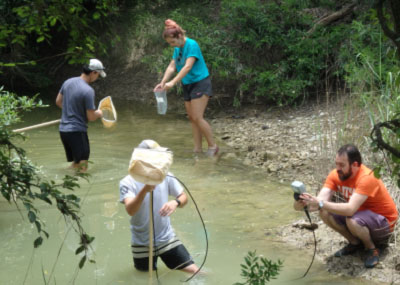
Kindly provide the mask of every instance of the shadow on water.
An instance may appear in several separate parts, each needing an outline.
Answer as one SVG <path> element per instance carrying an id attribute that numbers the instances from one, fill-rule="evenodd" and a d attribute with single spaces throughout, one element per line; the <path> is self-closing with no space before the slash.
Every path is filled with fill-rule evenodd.
<path id="1" fill-rule="evenodd" d="M 104 129 L 99 121 L 88 124 L 91 149 L 90 181 L 83 181 L 76 193 L 82 198 L 83 222 L 88 233 L 95 236 L 92 255 L 97 264 L 86 264 L 73 282 L 79 259 L 74 253 L 78 245 L 77 237 L 54 210 L 42 204 L 40 213 L 51 236 L 40 248 L 34 251 L 32 244 L 37 233 L 12 205 L 8 205 L 4 199 L 0 200 L 0 221 L 3 244 L 0 250 L 3 261 L 0 270 L 0 278 L 10 284 L 22 284 L 27 273 L 27 284 L 44 284 L 42 274 L 48 279 L 63 240 L 65 240 L 50 284 L 148 284 L 148 274 L 134 270 L 130 250 L 130 234 L 128 217 L 123 206 L 118 202 L 119 196 L 118 183 L 127 173 L 128 163 L 133 149 L 141 140 L 151 138 L 174 151 L 174 161 L 171 171 L 186 184 L 198 205 L 207 227 L 209 242 L 208 258 L 203 270 L 208 274 L 194 278 L 189 284 L 231 284 L 241 281 L 240 266 L 246 253 L 253 250 L 274 261 L 280 259 L 284 261 L 284 267 L 277 280 L 270 284 L 361 284 L 361 280 L 351 280 L 328 275 L 323 264 L 315 262 L 307 278 L 294 280 L 304 274 L 312 257 L 312 249 L 298 250 L 284 244 L 280 239 L 277 227 L 297 219 L 302 215 L 292 210 L 292 194 L 289 186 L 271 182 L 262 172 L 243 165 L 238 159 L 230 158 L 233 151 L 221 143 L 221 155 L 217 158 L 196 157 L 191 153 L 192 143 L 190 125 L 184 117 L 173 114 L 158 116 L 154 108 L 145 107 L 129 101 L 115 101 L 119 121 L 113 129 Z M 56 125 L 27 132 L 28 140 L 22 144 L 31 160 L 42 166 L 43 172 L 49 179 L 58 180 L 69 171 Z M 203 227 L 192 202 L 183 209 L 179 209 L 172 217 L 173 227 L 190 252 L 197 264 L 202 264 L 205 252 L 205 240 Z M 56 107 L 27 114 L 23 126 L 56 119 L 61 115 Z M 189 276 L 179 272 L 171 272 L 160 261 L 158 273 L 162 284 L 179 284 Z M 33 262 L 29 268 L 31 257 Z"/>

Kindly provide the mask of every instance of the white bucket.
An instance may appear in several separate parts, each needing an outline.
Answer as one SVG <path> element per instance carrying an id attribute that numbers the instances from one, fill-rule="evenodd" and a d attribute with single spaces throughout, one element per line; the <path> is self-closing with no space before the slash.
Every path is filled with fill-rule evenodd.
<path id="1" fill-rule="evenodd" d="M 157 104 L 157 110 L 158 114 L 162 115 L 166 114 L 167 110 L 167 100 L 166 91 L 164 90 L 160 90 L 154 92 L 156 98 Z"/>

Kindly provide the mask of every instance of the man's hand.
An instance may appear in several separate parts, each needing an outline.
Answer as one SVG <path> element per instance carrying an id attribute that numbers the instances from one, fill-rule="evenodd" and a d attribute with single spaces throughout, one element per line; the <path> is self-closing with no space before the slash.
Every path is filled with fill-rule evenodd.
<path id="1" fill-rule="evenodd" d="M 178 206 L 178 203 L 174 200 L 173 200 L 164 204 L 162 208 L 161 208 L 159 212 L 161 216 L 169 216 L 175 211 Z"/>
<path id="2" fill-rule="evenodd" d="M 300 211 L 304 209 L 305 206 L 307 206 L 306 202 L 300 197 L 299 198 L 299 199 L 294 201 L 294 208 L 296 211 Z"/>
<path id="3" fill-rule="evenodd" d="M 155 188 L 157 186 L 153 185 L 148 185 L 146 184 L 143 188 L 142 190 L 148 193 L 152 192 Z"/>
<path id="4" fill-rule="evenodd" d="M 300 195 L 300 197 L 301 201 L 307 206 L 310 211 L 314 211 L 318 210 L 319 206 L 319 203 L 320 199 L 307 193 L 304 193 Z"/>

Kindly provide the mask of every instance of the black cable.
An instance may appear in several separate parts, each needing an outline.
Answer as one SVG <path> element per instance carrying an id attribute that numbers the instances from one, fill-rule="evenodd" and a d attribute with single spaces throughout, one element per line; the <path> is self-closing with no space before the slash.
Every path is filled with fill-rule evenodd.
<path id="1" fill-rule="evenodd" d="M 153 228 L 153 251 L 155 248 L 155 253 L 153 257 L 153 263 L 155 262 L 154 259 L 158 257 L 158 250 L 156 244 L 156 235 L 155 231 L 154 214 L 154 207 L 153 208 L 152 220 Z M 155 268 L 156 276 L 158 284 L 160 284 L 160 282 L 158 274 L 158 269 L 156 265 Z M 150 203 L 154 206 L 154 197 L 153 198 L 154 193 L 153 191 L 153 195 L 150 195 Z M 150 253 L 153 254 L 153 253 L 154 252 Z M 153 266 L 153 264 L 150 265 Z M 150 259 L 150 256 L 149 257 Z"/>
<path id="2" fill-rule="evenodd" d="M 204 265 L 207 257 L 208 251 L 208 239 L 207 232 L 204 221 L 199 210 L 198 206 L 189 190 L 186 186 L 181 180 L 176 177 L 171 175 L 166 175 L 168 176 L 176 179 L 185 189 L 191 198 L 194 204 L 199 216 L 202 223 L 205 234 L 206 246 L 205 255 L 202 263 L 199 268 L 194 274 L 184 281 L 185 282 L 186 282 L 190 281 L 193 277 L 199 273 L 201 269 Z"/>
<path id="3" fill-rule="evenodd" d="M 315 258 L 317 247 L 317 241 L 316 239 L 314 227 L 312 225 L 312 221 L 307 207 L 304 207 L 304 211 L 306 214 L 310 223 L 311 228 L 313 233 L 314 241 L 314 251 L 312 259 L 310 264 L 304 275 L 300 278 L 304 278 L 308 273 L 311 268 Z"/>
<path id="4" fill-rule="evenodd" d="M 309 213 L 308 208 L 306 205 L 304 208 L 304 211 L 310 223 L 310 226 L 313 233 L 314 241 L 314 251 L 312 259 L 310 264 L 303 276 L 299 278 L 295 279 L 296 280 L 303 278 L 306 276 L 311 268 L 314 261 L 317 249 L 317 242 L 315 234 L 315 230 L 313 226 L 312 227 L 312 222 L 311 217 Z M 297 202 L 300 198 L 300 194 L 298 193 L 294 193 L 294 198 Z"/>

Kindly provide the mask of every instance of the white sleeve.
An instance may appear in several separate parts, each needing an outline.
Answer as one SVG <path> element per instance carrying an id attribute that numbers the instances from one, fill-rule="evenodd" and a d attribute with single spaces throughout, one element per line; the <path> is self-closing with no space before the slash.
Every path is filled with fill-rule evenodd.
<path id="1" fill-rule="evenodd" d="M 176 197 L 182 194 L 184 189 L 183 190 L 183 186 L 180 183 L 175 177 L 170 177 L 175 175 L 171 174 L 173 173 L 169 173 L 167 174 L 171 176 L 167 176 L 168 188 L 169 195 L 172 196 Z"/>
<path id="2" fill-rule="evenodd" d="M 136 187 L 135 183 L 129 183 L 129 178 L 128 180 L 126 176 L 125 178 L 120 181 L 119 187 L 120 193 L 120 198 L 119 200 L 122 204 L 124 200 L 124 199 L 129 197 L 133 197 L 132 198 L 136 196 Z"/>

